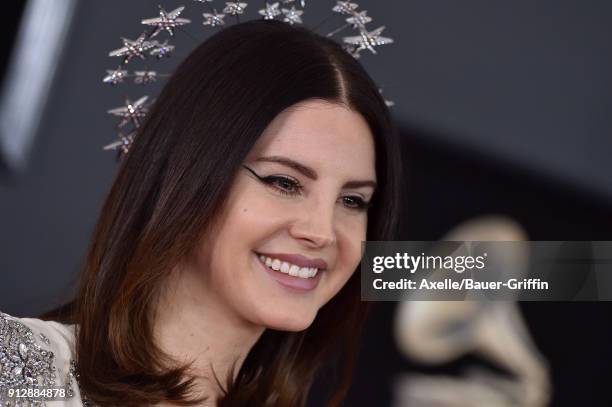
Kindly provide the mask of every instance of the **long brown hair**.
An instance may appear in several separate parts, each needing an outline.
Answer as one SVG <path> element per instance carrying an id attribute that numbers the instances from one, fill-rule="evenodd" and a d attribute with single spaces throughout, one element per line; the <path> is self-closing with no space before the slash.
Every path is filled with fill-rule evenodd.
<path id="1" fill-rule="evenodd" d="M 95 227 L 75 300 L 41 317 L 77 324 L 76 351 L 80 390 L 98 406 L 140 406 L 165 401 L 189 406 L 203 401 L 191 396 L 195 378 L 188 375 L 186 366 L 173 366 L 153 341 L 153 322 L 151 310 L 160 286 L 172 268 L 190 254 L 223 203 L 234 176 L 251 148 L 274 117 L 294 103 L 314 98 L 345 104 L 365 118 L 374 136 L 378 185 L 368 217 L 367 240 L 392 240 L 396 237 L 400 203 L 400 161 L 397 135 L 382 96 L 361 65 L 335 42 L 305 29 L 279 22 L 260 20 L 234 25 L 216 34 L 196 48 L 177 69 L 156 100 L 128 155 L 124 158 Z M 235 379 L 228 381 L 220 406 L 304 406 L 316 374 L 329 363 L 339 364 L 340 378 L 332 386 L 329 405 L 339 405 L 347 391 L 368 303 L 360 301 L 359 269 L 344 286 L 319 312 L 311 326 L 300 333 L 266 330 L 247 356 Z"/>

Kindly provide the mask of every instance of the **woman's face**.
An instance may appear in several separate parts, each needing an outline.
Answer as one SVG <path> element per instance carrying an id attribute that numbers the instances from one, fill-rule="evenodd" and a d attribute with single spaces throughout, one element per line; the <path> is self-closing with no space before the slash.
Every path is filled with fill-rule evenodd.
<path id="1" fill-rule="evenodd" d="M 372 199 L 376 179 L 373 135 L 363 117 L 341 105 L 317 100 L 309 100 L 295 105 L 281 113 L 272 121 L 248 155 L 233 182 L 228 198 L 220 215 L 200 245 L 194 270 L 203 280 L 207 295 L 228 312 L 248 323 L 279 330 L 297 331 L 307 328 L 313 321 L 319 309 L 341 289 L 359 264 L 361 256 L 361 241 L 366 240 L 367 210 L 364 206 Z"/>

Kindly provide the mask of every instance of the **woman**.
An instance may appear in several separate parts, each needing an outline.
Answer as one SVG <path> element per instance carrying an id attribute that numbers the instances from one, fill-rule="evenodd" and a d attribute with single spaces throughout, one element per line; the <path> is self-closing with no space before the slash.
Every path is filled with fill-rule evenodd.
<path id="1" fill-rule="evenodd" d="M 66 345 L 54 354 L 60 381 L 74 357 L 73 372 L 79 375 L 70 404 L 86 398 L 98 406 L 191 405 L 248 406 L 304 406 L 315 376 L 330 363 L 340 364 L 342 379 L 330 388 L 329 405 L 339 405 L 347 390 L 367 303 L 361 302 L 358 270 L 363 240 L 392 240 L 395 236 L 399 212 L 400 164 L 398 143 L 383 99 L 363 68 L 334 41 L 284 23 L 262 20 L 238 24 L 217 33 L 191 53 L 166 84 L 123 161 L 95 228 L 76 298 L 72 302 L 37 319 L 4 317 L 4 322 L 22 323 L 36 335 L 43 333 L 51 344 L 31 344 L 45 349 L 64 341 Z"/>

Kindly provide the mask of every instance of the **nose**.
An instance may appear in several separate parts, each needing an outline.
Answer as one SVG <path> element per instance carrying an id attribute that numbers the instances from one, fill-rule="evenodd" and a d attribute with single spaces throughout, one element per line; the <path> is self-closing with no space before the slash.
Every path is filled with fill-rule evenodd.
<path id="1" fill-rule="evenodd" d="M 336 241 L 336 233 L 334 225 L 334 204 L 323 204 L 322 200 L 317 201 L 313 198 L 309 205 L 305 203 L 300 209 L 296 209 L 296 218 L 290 228 L 290 233 L 294 238 L 305 241 L 310 246 L 314 248 L 319 248 L 334 244 Z"/>

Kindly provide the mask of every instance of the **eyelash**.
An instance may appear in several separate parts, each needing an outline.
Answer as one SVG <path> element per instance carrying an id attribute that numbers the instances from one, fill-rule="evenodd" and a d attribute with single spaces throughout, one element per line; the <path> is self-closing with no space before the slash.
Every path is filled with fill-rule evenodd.
<path id="1" fill-rule="evenodd" d="M 288 177 L 284 176 L 271 176 L 261 177 L 249 168 L 245 167 L 250 171 L 263 183 L 273 188 L 278 192 L 284 195 L 290 196 L 294 196 L 299 194 L 303 187 L 299 182 Z M 367 211 L 372 206 L 372 202 L 366 202 L 361 198 L 357 196 L 347 196 L 343 198 L 350 198 L 357 202 L 354 206 L 349 206 L 346 208 L 358 211 Z M 294 191 L 288 191 L 284 188 L 275 185 L 278 181 L 289 183 L 290 187 L 297 189 Z"/>

